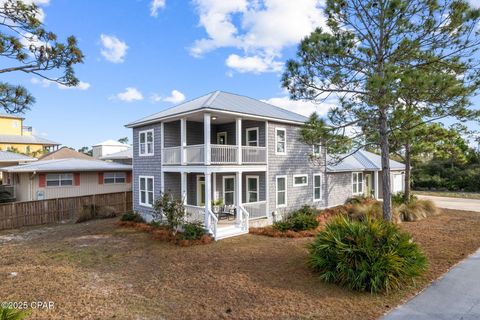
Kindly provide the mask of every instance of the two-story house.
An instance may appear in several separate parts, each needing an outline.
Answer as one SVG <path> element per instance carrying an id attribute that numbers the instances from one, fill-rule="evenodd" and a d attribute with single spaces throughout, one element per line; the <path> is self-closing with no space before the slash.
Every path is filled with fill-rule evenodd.
<path id="1" fill-rule="evenodd" d="M 203 221 L 207 229 L 218 239 L 247 232 L 250 224 L 260 225 L 272 223 L 273 219 L 306 204 L 321 208 L 337 205 L 356 194 L 369 193 L 379 198 L 378 156 L 365 152 L 351 156 L 335 166 L 327 165 L 327 154 L 321 146 L 310 146 L 299 141 L 299 131 L 307 118 L 296 113 L 241 95 L 216 91 L 131 123 L 126 126 L 133 129 L 133 208 L 149 220 L 153 217 L 153 203 L 164 191 L 184 200 L 186 209 L 191 215 L 191 219 Z M 222 222 L 212 210 L 212 201 L 222 199 L 224 204 L 235 206 L 235 220 Z M 404 170 L 403 165 L 392 161 L 392 166 L 397 170 Z M 318 160 L 310 161 L 311 154 L 316 154 Z"/>
<path id="2" fill-rule="evenodd" d="M 19 116 L 6 114 L 0 114 L 0 150 L 9 151 L 16 151 L 28 154 L 40 154 L 45 151 L 51 151 L 59 146 L 59 143 L 34 135 L 33 132 L 32 127 L 23 125 L 24 118 Z"/>

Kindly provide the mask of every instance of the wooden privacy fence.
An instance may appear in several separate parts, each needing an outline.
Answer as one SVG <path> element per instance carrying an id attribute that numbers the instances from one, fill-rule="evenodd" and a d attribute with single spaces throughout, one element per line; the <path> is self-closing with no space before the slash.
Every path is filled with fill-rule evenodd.
<path id="1" fill-rule="evenodd" d="M 74 197 L 11 203 L 4 204 L 0 204 L 0 230 L 17 228 L 25 226 L 30 226 L 53 223 L 75 219 L 82 210 L 84 205 L 107 206 L 115 208 L 115 212 L 121 214 L 126 212 L 132 210 L 132 191 L 123 192 Z"/>

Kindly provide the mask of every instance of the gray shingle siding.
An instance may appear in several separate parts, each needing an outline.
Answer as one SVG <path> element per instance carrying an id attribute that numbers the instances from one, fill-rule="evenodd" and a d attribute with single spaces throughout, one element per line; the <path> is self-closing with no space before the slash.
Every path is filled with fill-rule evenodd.
<path id="1" fill-rule="evenodd" d="M 204 126 L 203 122 L 199 122 L 187 121 L 187 145 L 191 145 L 204 144 Z"/>
<path id="2" fill-rule="evenodd" d="M 155 200 L 161 193 L 161 147 L 161 132 L 159 124 L 152 125 L 146 126 L 133 129 L 133 185 L 133 210 L 143 213 L 149 213 L 153 212 L 153 209 L 139 205 L 139 176 L 154 176 L 154 196 Z M 151 130 L 150 129 L 154 130 L 154 156 L 139 156 L 139 131 Z"/>
<path id="3" fill-rule="evenodd" d="M 164 144 L 165 148 L 179 146 L 181 143 L 181 128 L 180 121 L 174 121 L 172 122 L 168 122 L 164 123 L 164 129 L 165 139 Z M 155 126 L 159 129 L 160 128 L 160 124 L 156 124 Z"/>
<path id="4" fill-rule="evenodd" d="M 309 156 L 312 152 L 312 146 L 307 145 L 299 141 L 299 132 L 300 126 L 290 125 L 280 123 L 268 122 L 268 173 L 269 195 L 269 212 L 277 211 L 281 213 L 288 212 L 300 207 L 305 204 L 319 207 L 325 207 L 327 198 L 326 191 L 325 166 L 325 154 L 322 147 L 321 161 L 310 162 Z M 276 193 L 276 176 L 287 176 L 287 208 L 277 208 Z M 279 155 L 275 153 L 275 142 L 276 128 L 281 128 L 286 129 L 286 155 Z M 322 186 L 322 200 L 313 202 L 313 178 L 314 174 L 320 174 Z M 293 176 L 303 174 L 308 175 L 308 186 L 293 186 Z"/>
<path id="5" fill-rule="evenodd" d="M 352 172 L 342 172 L 338 173 L 328 173 L 327 177 L 328 181 L 328 190 L 327 188 L 328 196 L 328 206 L 330 207 L 339 205 L 344 204 L 346 200 L 352 196 Z"/>

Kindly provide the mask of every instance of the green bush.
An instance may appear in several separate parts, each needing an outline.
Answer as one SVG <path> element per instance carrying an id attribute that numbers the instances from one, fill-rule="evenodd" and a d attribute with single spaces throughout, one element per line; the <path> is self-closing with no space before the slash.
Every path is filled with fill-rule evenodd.
<path id="1" fill-rule="evenodd" d="M 421 275 L 426 269 L 427 262 L 425 256 L 418 246 L 407 233 L 401 231 L 396 225 L 380 219 L 369 219 L 362 221 L 351 220 L 341 216 L 336 218 L 326 225 L 326 228 L 317 235 L 314 241 L 309 247 L 309 265 L 317 272 L 324 281 L 340 284 L 354 290 L 363 291 L 369 291 L 373 293 L 395 289 Z"/>
<path id="2" fill-rule="evenodd" d="M 303 205 L 300 209 L 295 212 L 294 214 L 297 213 L 302 213 L 308 215 L 312 215 L 312 216 L 317 214 L 317 210 L 313 207 L 308 205 Z"/>
<path id="3" fill-rule="evenodd" d="M 193 222 L 191 223 L 187 223 L 183 225 L 182 239 L 186 240 L 198 240 L 205 234 L 205 230 L 203 226 L 200 222 Z"/>
<path id="4" fill-rule="evenodd" d="M 22 320 L 26 318 L 29 314 L 30 312 L 28 311 L 9 308 L 0 307 L 0 320 Z"/>
<path id="5" fill-rule="evenodd" d="M 316 219 L 316 215 L 309 210 L 304 212 L 305 207 L 301 207 L 303 208 L 299 210 L 294 212 L 288 217 L 282 221 L 275 222 L 273 226 L 276 229 L 282 232 L 290 231 L 302 231 L 309 230 L 317 228 L 319 223 Z"/>
<path id="6" fill-rule="evenodd" d="M 120 220 L 123 221 L 128 221 L 140 223 L 146 222 L 145 221 L 142 216 L 137 213 L 131 211 L 122 215 L 122 216 Z"/>
<path id="7" fill-rule="evenodd" d="M 392 194 L 392 204 L 395 206 L 399 206 L 403 204 L 407 204 L 413 202 L 417 200 L 417 198 L 415 195 L 411 194 L 410 193 L 409 199 L 406 199 L 406 196 L 404 192 L 400 192 Z"/>

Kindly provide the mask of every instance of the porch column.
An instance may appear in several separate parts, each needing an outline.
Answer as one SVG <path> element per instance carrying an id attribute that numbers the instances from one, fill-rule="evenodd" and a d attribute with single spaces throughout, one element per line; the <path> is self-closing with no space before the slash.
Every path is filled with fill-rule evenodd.
<path id="1" fill-rule="evenodd" d="M 160 124 L 160 146 L 161 162 L 163 165 L 164 161 L 164 128 L 164 124 L 162 121 Z"/>
<path id="2" fill-rule="evenodd" d="M 214 173 L 216 172 L 212 173 L 212 183 L 213 191 L 213 195 L 212 199 L 216 201 L 217 199 L 217 195 L 216 178 L 216 173 Z"/>
<path id="3" fill-rule="evenodd" d="M 205 225 L 207 229 L 210 227 L 210 217 L 209 210 L 211 206 L 211 173 L 207 172 L 204 174 L 205 178 Z"/>
<path id="4" fill-rule="evenodd" d="M 242 203 L 242 193 L 243 195 L 242 188 L 242 173 L 240 172 L 236 172 L 236 176 L 235 183 L 236 181 L 235 194 L 235 198 L 237 214 L 236 221 L 238 223 L 240 223 L 240 215 L 241 213 L 240 206 Z"/>
<path id="5" fill-rule="evenodd" d="M 187 122 L 186 118 L 181 118 L 181 164 L 184 165 L 186 164 L 186 155 L 187 137 Z"/>
<path id="6" fill-rule="evenodd" d="M 209 113 L 205 113 L 204 116 L 204 136 L 205 154 L 204 153 L 205 160 L 204 158 L 205 165 L 210 165 L 211 161 L 211 114 Z"/>
<path id="7" fill-rule="evenodd" d="M 375 199 L 378 199 L 379 197 L 379 182 L 378 171 L 374 171 L 374 195 Z"/>
<path id="8" fill-rule="evenodd" d="M 238 164 L 242 164 L 242 118 L 238 117 L 237 119 L 236 117 L 236 136 L 237 154 L 237 162 Z"/>
<path id="9" fill-rule="evenodd" d="M 181 172 L 181 195 L 183 203 L 185 204 L 189 203 L 187 201 L 187 173 L 185 172 Z"/>

